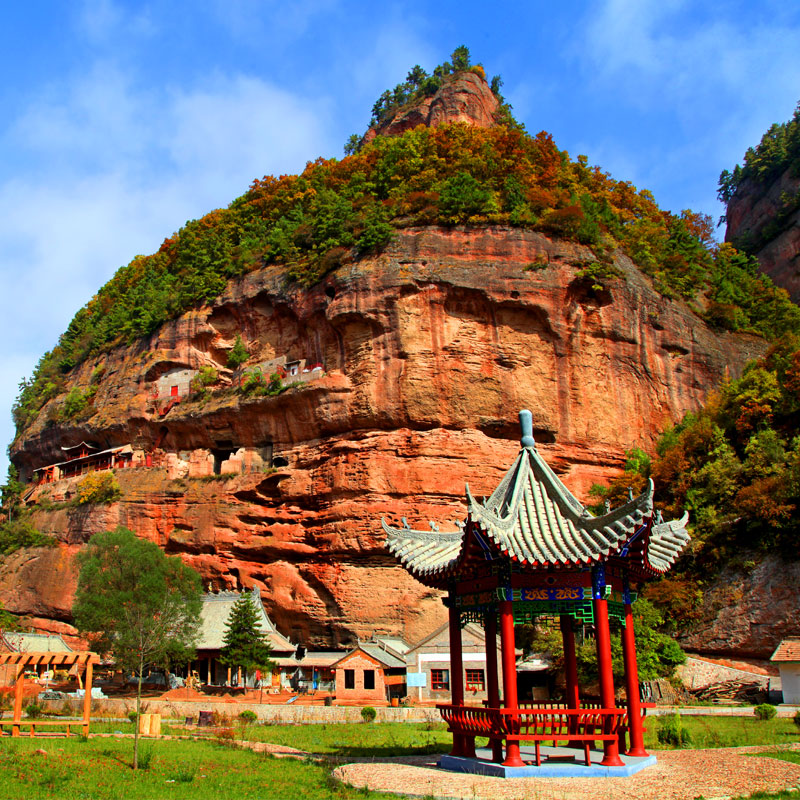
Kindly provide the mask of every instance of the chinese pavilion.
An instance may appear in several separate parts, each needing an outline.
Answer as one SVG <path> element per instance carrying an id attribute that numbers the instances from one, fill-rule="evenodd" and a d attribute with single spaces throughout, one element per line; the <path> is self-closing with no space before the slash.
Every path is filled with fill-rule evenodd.
<path id="1" fill-rule="evenodd" d="M 603 743 L 602 767 L 621 767 L 620 746 L 628 756 L 645 757 L 632 610 L 636 589 L 647 579 L 666 573 L 690 539 L 685 527 L 689 516 L 666 523 L 653 510 L 653 485 L 622 506 L 595 517 L 573 496 L 536 450 L 530 411 L 521 410 L 522 441 L 518 457 L 488 500 L 479 503 L 466 487 L 468 516 L 456 532 L 440 532 L 433 522 L 429 531 L 411 530 L 405 520 L 399 529 L 382 522 L 387 537 L 386 546 L 417 579 L 427 586 L 448 592 L 444 602 L 449 610 L 451 704 L 437 706 L 454 736 L 451 756 L 475 760 L 475 736 L 489 737 L 493 761 L 506 767 L 525 767 L 520 752 L 520 742 L 535 743 L 537 765 L 541 765 L 540 744 L 563 742 L 583 749 L 586 766 L 590 764 L 590 749 L 597 740 Z M 544 618 L 558 619 L 563 639 L 566 680 L 566 703 L 532 706 L 518 701 L 514 626 Z M 470 621 L 485 626 L 488 701 L 481 707 L 465 705 L 460 629 Z M 600 703 L 582 702 L 575 651 L 575 627 L 580 624 L 594 628 L 599 674 Z M 610 626 L 621 629 L 626 691 L 626 705 L 617 708 L 613 681 Z M 496 641 L 498 626 L 501 638 L 503 703 L 500 698 Z"/>

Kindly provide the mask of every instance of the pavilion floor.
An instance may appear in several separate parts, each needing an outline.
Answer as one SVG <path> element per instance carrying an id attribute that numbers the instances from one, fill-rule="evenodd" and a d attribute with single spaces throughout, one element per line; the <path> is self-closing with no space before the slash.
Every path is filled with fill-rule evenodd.
<path id="1" fill-rule="evenodd" d="M 604 756 L 603 750 L 590 750 L 590 765 L 585 765 L 583 748 L 556 747 L 541 745 L 541 765 L 536 767 L 534 746 L 528 746 L 523 743 L 520 748 L 522 760 L 526 762 L 525 767 L 508 767 L 492 762 L 491 748 L 476 748 L 476 759 L 446 755 L 441 757 L 438 763 L 439 767 L 449 771 L 506 778 L 545 777 L 551 778 L 566 777 L 627 777 L 656 764 L 656 757 L 652 755 L 645 757 L 632 757 L 621 754 L 622 766 L 612 767 L 604 766 L 600 763 Z"/>

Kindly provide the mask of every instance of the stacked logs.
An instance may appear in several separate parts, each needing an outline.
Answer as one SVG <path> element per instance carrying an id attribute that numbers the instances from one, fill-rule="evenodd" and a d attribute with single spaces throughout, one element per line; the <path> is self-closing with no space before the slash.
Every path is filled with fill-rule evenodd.
<path id="1" fill-rule="evenodd" d="M 749 681 L 745 679 L 718 682 L 696 689 L 690 689 L 690 694 L 697 700 L 723 704 L 730 703 L 758 704 L 765 701 L 767 694 L 762 683 L 757 681 Z"/>

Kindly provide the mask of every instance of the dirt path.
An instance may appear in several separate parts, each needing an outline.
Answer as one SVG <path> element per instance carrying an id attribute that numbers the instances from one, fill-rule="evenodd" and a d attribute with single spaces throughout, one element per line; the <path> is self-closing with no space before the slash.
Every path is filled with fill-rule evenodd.
<path id="1" fill-rule="evenodd" d="M 745 747 L 707 750 L 657 751 L 658 763 L 631 777 L 619 778 L 532 778 L 504 779 L 447 772 L 436 767 L 436 756 L 375 760 L 369 763 L 350 763 L 336 768 L 333 774 L 338 780 L 358 788 L 367 787 L 373 791 L 398 793 L 414 797 L 431 797 L 443 800 L 583 800 L 594 797 L 607 797 L 613 800 L 689 800 L 701 796 L 708 800 L 748 795 L 758 790 L 775 792 L 797 787 L 800 782 L 800 765 L 771 758 L 751 756 L 747 754 L 780 748 L 760 747 Z"/>

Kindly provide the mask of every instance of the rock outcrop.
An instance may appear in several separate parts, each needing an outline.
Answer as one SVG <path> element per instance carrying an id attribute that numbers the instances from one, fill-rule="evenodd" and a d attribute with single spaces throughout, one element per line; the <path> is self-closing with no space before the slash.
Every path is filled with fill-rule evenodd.
<path id="1" fill-rule="evenodd" d="M 490 127 L 496 124 L 495 116 L 499 108 L 499 102 L 484 79 L 472 72 L 463 72 L 447 82 L 433 95 L 423 99 L 406 108 L 402 108 L 375 128 L 370 128 L 364 138 L 367 143 L 378 135 L 398 135 L 419 125 L 434 127 L 448 123 L 461 122 L 479 127 Z"/>
<path id="2" fill-rule="evenodd" d="M 683 636 L 680 643 L 688 649 L 709 654 L 735 655 L 765 659 L 770 657 L 778 643 L 784 638 L 797 635 L 797 623 L 800 604 L 797 594 L 797 587 L 800 582 L 800 561 L 788 562 L 773 553 L 747 564 L 732 565 L 723 571 L 714 583 L 705 593 L 702 616 L 693 632 Z"/>
<path id="3" fill-rule="evenodd" d="M 79 475 L 37 485 L 28 500 L 38 504 L 34 524 L 59 540 L 58 548 L 21 552 L 0 567 L 0 593 L 8 610 L 61 624 L 68 623 L 75 583 L 73 555 L 93 533 L 122 523 L 183 558 L 215 589 L 260 585 L 269 613 L 283 634 L 312 646 L 338 646 L 377 630 L 417 638 L 444 620 L 438 596 L 414 581 L 382 548 L 380 516 L 425 525 L 428 519 L 462 519 L 464 483 L 478 496 L 492 491 L 518 450 L 517 409 L 531 408 L 541 450 L 573 491 L 584 497 L 591 484 L 620 472 L 626 447 L 650 446 L 665 426 L 701 404 L 708 390 L 766 348 L 758 337 L 714 332 L 683 303 L 662 298 L 627 258 L 618 254 L 614 264 L 625 276 L 600 290 L 576 274 L 590 254 L 587 249 L 519 228 L 403 229 L 382 254 L 336 270 L 314 289 L 289 288 L 279 268 L 263 268 L 230 285 L 214 305 L 188 312 L 145 340 L 103 356 L 101 377 L 89 361 L 74 371 L 74 386 L 96 385 L 90 417 L 54 425 L 55 399 L 13 445 L 12 458 L 29 481 L 42 467 L 63 459 L 62 447 L 92 441 L 100 448 L 129 447 L 132 467 L 116 471 L 123 497 L 110 505 L 59 505 L 74 492 Z M 320 377 L 292 386 L 278 396 L 247 396 L 224 365 L 239 333 L 250 352 L 250 364 L 286 359 L 321 365 Z M 170 397 L 166 404 L 153 394 L 170 374 L 184 376 L 207 365 L 218 370 L 218 384 L 196 395 Z"/>
<path id="4" fill-rule="evenodd" d="M 751 179 L 744 180 L 728 203 L 726 215 L 727 222 L 726 241 L 741 245 L 756 255 L 764 272 L 778 285 L 786 289 L 795 303 L 800 301 L 800 212 L 793 200 L 800 191 L 800 178 L 791 175 L 791 170 L 786 170 L 777 180 L 766 186 Z"/>

